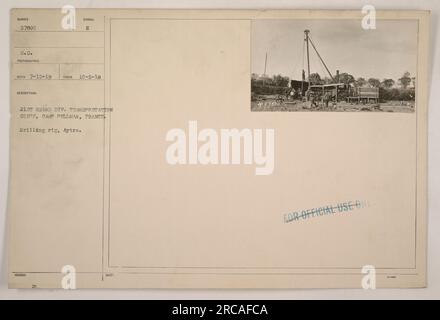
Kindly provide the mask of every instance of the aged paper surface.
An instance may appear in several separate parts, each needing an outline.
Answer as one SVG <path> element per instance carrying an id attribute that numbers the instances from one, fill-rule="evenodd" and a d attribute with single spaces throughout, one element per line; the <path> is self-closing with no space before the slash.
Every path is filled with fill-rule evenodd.
<path id="1" fill-rule="evenodd" d="M 162 10 L 77 9 L 72 17 L 58 9 L 15 9 L 11 11 L 11 175 L 9 201 L 9 285 L 13 288 L 60 288 L 73 276 L 77 288 L 359 288 L 374 275 L 376 287 L 426 287 L 426 166 L 429 12 L 416 11 L 377 11 L 376 30 L 363 30 L 361 11 L 217 10 L 202 11 Z"/>

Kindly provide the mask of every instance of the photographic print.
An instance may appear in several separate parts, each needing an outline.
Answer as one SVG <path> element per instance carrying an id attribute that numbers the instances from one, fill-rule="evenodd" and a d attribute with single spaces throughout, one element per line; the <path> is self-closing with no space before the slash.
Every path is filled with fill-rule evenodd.
<path id="1" fill-rule="evenodd" d="M 356 112 L 360 111 L 389 112 L 415 112 L 418 25 L 416 20 L 379 20 L 375 29 L 363 29 L 360 20 L 300 20 L 253 20 L 252 25 L 252 40 L 251 111 L 336 111 Z"/>

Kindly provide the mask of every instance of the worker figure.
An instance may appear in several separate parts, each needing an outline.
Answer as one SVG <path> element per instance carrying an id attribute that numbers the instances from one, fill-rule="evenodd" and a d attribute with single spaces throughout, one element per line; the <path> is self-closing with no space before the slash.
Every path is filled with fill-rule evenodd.
<path id="1" fill-rule="evenodd" d="M 291 88 L 289 95 L 291 100 L 294 100 L 295 94 L 296 93 L 294 88 Z"/>
<path id="2" fill-rule="evenodd" d="M 285 92 L 284 94 L 287 101 L 289 100 L 291 92 L 293 89 L 294 88 L 288 88 Z"/>
<path id="3" fill-rule="evenodd" d="M 329 103 L 332 99 L 332 97 L 333 97 L 331 92 L 326 92 L 324 95 L 323 99 L 325 104 L 325 109 L 328 109 L 329 105 Z"/>
<path id="4" fill-rule="evenodd" d="M 311 108 L 317 108 L 318 106 L 317 102 L 317 98 L 316 94 L 312 91 L 309 91 L 309 99 L 311 102 Z"/>

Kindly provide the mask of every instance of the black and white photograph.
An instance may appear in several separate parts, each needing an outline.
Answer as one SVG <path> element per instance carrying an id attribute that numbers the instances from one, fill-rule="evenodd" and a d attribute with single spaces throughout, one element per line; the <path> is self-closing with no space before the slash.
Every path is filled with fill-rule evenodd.
<path id="1" fill-rule="evenodd" d="M 300 20 L 256 20 L 252 22 L 251 55 L 252 62 L 251 87 L 251 111 L 303 111 L 390 112 L 411 113 L 415 111 L 416 89 L 418 23 L 413 20 L 378 20 L 375 29 L 364 29 L 360 20 Z"/>

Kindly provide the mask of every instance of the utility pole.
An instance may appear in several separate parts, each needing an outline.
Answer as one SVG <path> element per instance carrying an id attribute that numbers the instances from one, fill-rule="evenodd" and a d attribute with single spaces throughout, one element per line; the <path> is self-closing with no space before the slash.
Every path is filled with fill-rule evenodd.
<path id="1" fill-rule="evenodd" d="M 266 73 L 267 69 L 266 71 L 267 67 L 267 53 L 266 51 L 265 59 L 264 70 L 264 74 L 263 74 L 266 78 Z"/>

